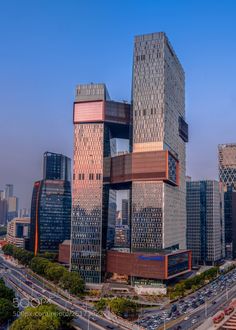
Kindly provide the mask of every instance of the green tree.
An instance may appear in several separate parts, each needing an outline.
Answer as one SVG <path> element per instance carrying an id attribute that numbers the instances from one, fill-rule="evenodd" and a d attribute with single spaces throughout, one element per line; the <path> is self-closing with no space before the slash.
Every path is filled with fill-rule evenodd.
<path id="1" fill-rule="evenodd" d="M 118 298 L 110 299 L 108 303 L 108 304 L 112 312 L 119 316 L 125 317 L 123 316 L 133 316 L 137 314 L 137 309 L 138 311 L 137 304 L 128 299 L 124 298 L 122 298 L 116 297 Z"/>
<path id="2" fill-rule="evenodd" d="M 31 260 L 30 267 L 35 273 L 36 273 L 40 275 L 44 275 L 47 267 L 48 267 L 51 262 L 48 260 L 44 258 L 40 257 L 35 257 Z"/>
<path id="3" fill-rule="evenodd" d="M 66 271 L 65 267 L 58 265 L 60 264 L 53 263 L 49 263 L 48 267 L 45 270 L 45 274 L 47 279 L 54 282 L 56 284 L 58 283 L 63 276 L 64 272 L 66 272 Z"/>
<path id="4" fill-rule="evenodd" d="M 183 282 L 181 282 L 175 285 L 175 292 L 177 296 L 183 297 L 185 293 L 186 287 L 185 288 L 185 283 Z"/>
<path id="5" fill-rule="evenodd" d="M 2 249 L 5 254 L 8 255 L 12 256 L 13 254 L 13 248 L 14 246 L 10 244 L 7 244 L 3 246 Z"/>
<path id="6" fill-rule="evenodd" d="M 70 272 L 63 266 L 55 262 L 49 260 L 53 260 L 56 258 L 56 254 L 47 252 L 38 256 L 34 256 L 33 253 L 17 247 L 10 244 L 6 244 L 3 248 L 4 253 L 12 256 L 18 260 L 21 263 L 30 267 L 32 271 L 44 277 L 65 289 L 71 293 L 76 295 L 80 295 L 84 293 L 85 287 L 84 282 L 78 273 L 74 272 Z"/>
<path id="7" fill-rule="evenodd" d="M 16 309 L 13 305 L 13 301 L 4 298 L 0 298 L 0 324 L 2 324 L 8 320 L 14 317 L 16 312 L 17 312 L 17 307 Z"/>
<path id="8" fill-rule="evenodd" d="M 62 277 L 60 281 L 62 287 L 67 290 L 71 293 L 76 295 L 80 295 L 84 293 L 85 286 L 83 281 L 78 273 L 66 271 L 67 272 L 64 272 Z"/>
<path id="9" fill-rule="evenodd" d="M 12 325 L 10 329 L 13 330 L 46 330 L 44 329 L 51 330 L 64 330 L 71 329 L 70 322 L 73 318 L 72 314 L 68 312 L 64 312 L 59 309 L 54 305 L 41 305 L 35 308 L 33 307 L 28 307 L 22 312 L 20 316 Z"/>
<path id="10" fill-rule="evenodd" d="M 3 298 L 8 300 L 12 302 L 15 296 L 14 291 L 5 286 L 4 280 L 0 279 L 0 298 Z"/>
<path id="11" fill-rule="evenodd" d="M 95 307 L 98 312 L 104 311 L 107 306 L 107 299 L 101 298 L 100 300 L 95 303 Z"/>
<path id="12" fill-rule="evenodd" d="M 58 257 L 58 254 L 57 253 L 49 252 L 45 252 L 42 254 L 37 255 L 44 258 L 45 258 L 51 261 L 57 261 Z"/>

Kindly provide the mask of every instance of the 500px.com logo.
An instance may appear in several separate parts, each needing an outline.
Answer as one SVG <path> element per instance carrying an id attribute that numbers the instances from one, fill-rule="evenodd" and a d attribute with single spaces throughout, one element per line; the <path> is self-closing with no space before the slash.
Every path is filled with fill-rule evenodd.
<path id="1" fill-rule="evenodd" d="M 45 304 L 49 304 L 51 303 L 51 299 L 49 298 L 36 298 L 32 299 L 24 298 L 14 298 L 13 301 L 13 306 L 17 308 L 24 308 L 22 309 L 29 307 L 38 307 L 40 305 Z"/>

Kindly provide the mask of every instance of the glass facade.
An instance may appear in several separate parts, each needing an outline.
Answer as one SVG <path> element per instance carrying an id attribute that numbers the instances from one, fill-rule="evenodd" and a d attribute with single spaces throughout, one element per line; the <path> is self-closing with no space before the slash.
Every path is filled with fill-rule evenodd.
<path id="1" fill-rule="evenodd" d="M 141 251 L 151 252 L 156 251 L 162 249 L 162 239 L 163 217 L 163 212 L 162 208 L 163 196 L 162 184 L 153 182 L 133 182 L 132 187 L 132 245 L 131 243 L 132 252 Z"/>
<path id="2" fill-rule="evenodd" d="M 60 180 L 71 181 L 71 159 L 61 154 L 58 154 L 49 152 L 45 152 L 44 155 L 44 172 L 43 176 L 44 180 Z"/>
<path id="3" fill-rule="evenodd" d="M 188 139 L 188 128 L 185 120 L 184 71 L 165 34 L 161 32 L 135 37 L 133 63 L 132 104 L 111 101 L 104 84 L 77 85 L 74 107 L 74 155 L 73 178 L 72 223 L 72 244 L 71 269 L 79 272 L 86 282 L 99 283 L 103 281 L 106 271 L 106 252 L 110 249 L 126 252 L 156 252 L 162 249 L 175 247 L 186 249 L 186 194 L 185 171 L 185 143 Z M 122 152 L 118 151 L 119 139 L 123 148 Z"/>
<path id="4" fill-rule="evenodd" d="M 129 130 L 126 125 L 129 120 L 129 105 L 125 103 L 119 103 L 110 101 L 105 85 L 101 84 L 96 84 L 92 85 L 82 85 L 77 87 L 78 94 L 74 108 L 79 112 L 74 112 L 74 155 L 73 178 L 72 224 L 72 232 L 71 237 L 72 241 L 71 254 L 71 270 L 79 272 L 86 282 L 95 283 L 100 283 L 103 279 L 105 275 L 106 249 L 114 247 L 116 229 L 116 190 L 121 188 L 120 187 L 112 189 L 109 183 L 110 171 L 110 164 L 107 162 L 107 169 L 105 159 L 117 153 L 117 143 L 116 139 L 123 139 L 127 140 L 129 136 Z M 106 176 L 107 175 L 108 184 L 105 184 Z M 101 101 L 103 105 L 102 110 L 100 105 Z M 84 110 L 80 114 L 80 109 Z"/>
<path id="5" fill-rule="evenodd" d="M 76 124 L 74 130 L 74 167 L 73 188 L 72 237 L 72 243 L 71 260 L 72 270 L 78 270 L 83 278 L 88 282 L 100 283 L 101 279 L 102 265 L 101 261 L 102 245 L 102 226 L 103 184 L 102 180 L 103 170 L 103 147 L 104 123 L 92 123 L 90 124 Z"/>
<path id="6" fill-rule="evenodd" d="M 223 196 L 217 181 L 189 181 L 187 184 L 187 245 L 188 249 L 192 250 L 192 254 L 193 264 L 198 265 L 204 264 L 208 265 L 212 265 L 225 257 L 224 246 L 224 217 Z"/>
<path id="7" fill-rule="evenodd" d="M 168 277 L 182 272 L 188 270 L 189 266 L 189 253 L 187 252 L 183 253 L 181 253 L 172 255 L 168 255 Z"/>
<path id="8" fill-rule="evenodd" d="M 132 183 L 132 244 L 132 251 L 167 248 L 177 245 L 182 249 L 186 248 L 186 201 L 185 164 L 185 143 L 187 139 L 187 125 L 185 121 L 185 76 L 181 65 L 168 39 L 164 33 L 154 33 L 135 37 L 133 63 L 132 101 L 133 105 L 132 123 L 133 127 L 133 153 L 142 152 L 145 163 L 145 152 L 169 150 L 167 169 L 169 182 L 152 178 L 141 183 L 137 182 Z M 161 163 L 157 158 L 156 167 Z M 171 182 L 177 184 L 172 187 Z"/>
<path id="9" fill-rule="evenodd" d="M 234 202 L 236 193 L 236 144 L 224 144 L 218 146 L 219 172 L 219 179 L 222 185 L 224 192 L 225 228 L 225 250 L 227 258 L 235 258 L 236 256 L 236 203 Z"/>
<path id="10" fill-rule="evenodd" d="M 59 248 L 59 244 L 66 240 L 70 239 L 71 225 L 71 184 L 69 180 L 55 179 L 58 177 L 70 179 L 69 169 L 70 171 L 70 159 L 65 156 L 49 153 L 44 153 L 44 177 L 51 178 L 35 182 L 32 196 L 31 207 L 31 217 L 30 240 L 30 248 L 35 254 L 48 251 L 53 252 L 57 252 Z"/>

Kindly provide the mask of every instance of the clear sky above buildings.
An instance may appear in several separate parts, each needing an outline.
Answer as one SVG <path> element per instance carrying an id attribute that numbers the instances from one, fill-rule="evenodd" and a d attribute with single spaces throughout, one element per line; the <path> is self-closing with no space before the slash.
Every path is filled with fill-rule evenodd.
<path id="1" fill-rule="evenodd" d="M 133 41 L 134 35 L 162 31 L 166 32 L 184 68 L 186 75 L 186 117 L 189 124 L 190 138 L 187 149 L 187 173 L 195 179 L 218 177 L 217 162 L 217 143 L 236 142 L 236 70 L 235 58 L 236 48 L 236 1 L 232 0 L 152 0 L 0 0 L 0 173 L 0 188 L 6 183 L 13 183 L 20 198 L 22 207 L 30 205 L 33 181 L 42 178 L 42 155 L 47 150 L 72 156 L 73 142 L 72 109 L 75 87 L 77 83 L 105 82 L 113 99 L 118 100 L 130 100 Z"/>

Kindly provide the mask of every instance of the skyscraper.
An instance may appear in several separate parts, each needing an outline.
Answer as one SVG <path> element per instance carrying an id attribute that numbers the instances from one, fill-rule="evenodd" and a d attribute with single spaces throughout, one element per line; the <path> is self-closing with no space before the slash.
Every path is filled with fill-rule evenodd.
<path id="1" fill-rule="evenodd" d="M 4 198 L 8 200 L 9 197 L 13 197 L 13 188 L 14 190 L 13 184 L 7 184 L 5 185 L 4 194 Z"/>
<path id="2" fill-rule="evenodd" d="M 19 201 L 17 197 L 13 196 L 9 196 L 7 199 L 8 209 L 7 216 L 7 220 L 10 221 L 14 218 L 17 217 L 18 213 L 18 207 Z"/>
<path id="3" fill-rule="evenodd" d="M 44 155 L 43 176 L 43 180 L 58 180 L 71 181 L 71 160 L 67 157 L 61 154 L 58 154 L 50 152 L 45 152 Z"/>
<path id="4" fill-rule="evenodd" d="M 134 180 L 132 184 L 132 251 L 153 251 L 166 248 L 186 248 L 186 201 L 185 164 L 186 160 L 185 153 L 185 144 L 188 140 L 188 127 L 185 121 L 185 78 L 183 69 L 169 41 L 164 33 L 154 33 L 135 37 L 133 64 L 133 116 L 133 157 L 140 157 L 144 174 L 141 180 Z"/>
<path id="5" fill-rule="evenodd" d="M 135 37 L 133 65 L 132 100 L 132 108 L 129 104 L 110 101 L 105 85 L 101 84 L 78 85 L 74 107 L 74 156 L 73 187 L 72 240 L 72 253 L 71 264 L 72 270 L 78 270 L 87 282 L 101 282 L 107 273 L 124 271 L 124 260 L 138 260 L 128 274 L 131 278 L 144 276 L 149 277 L 148 272 L 145 276 L 142 270 L 147 261 L 158 260 L 167 262 L 166 271 L 156 272 L 155 278 L 168 278 L 189 270 L 189 251 L 177 252 L 169 258 L 170 250 L 186 249 L 186 194 L 185 171 L 185 144 L 188 140 L 188 126 L 185 119 L 184 73 L 180 63 L 164 32 Z M 107 244 L 107 228 L 109 228 L 109 196 L 113 190 L 125 192 L 128 196 L 124 220 L 131 227 L 127 229 L 128 236 L 124 239 L 130 243 L 126 255 L 118 250 L 110 254 Z M 115 153 L 118 143 L 113 139 L 124 139 L 129 144 L 129 148 L 124 148 L 124 152 Z M 155 255 L 162 250 L 164 255 Z M 140 254 L 144 253 L 149 254 L 149 258 Z M 154 262 L 154 268 L 159 266 Z M 109 270 L 105 267 L 107 262 Z M 124 236 L 122 231 L 120 238 Z M 110 262 L 113 257 L 114 262 Z"/>
<path id="6" fill-rule="evenodd" d="M 225 191 L 227 190 L 227 187 L 233 187 L 233 189 L 236 189 L 236 144 L 230 143 L 232 144 L 222 144 L 218 146 L 218 151 L 219 171 L 219 179 L 222 184 Z"/>
<path id="7" fill-rule="evenodd" d="M 234 186 L 228 186 L 226 191 L 224 191 L 224 207 L 225 229 L 225 250 L 226 258 L 229 259 L 236 258 L 236 192 L 233 187 Z"/>
<path id="8" fill-rule="evenodd" d="M 74 152 L 72 218 L 72 235 L 71 266 L 72 270 L 78 270 L 86 281 L 98 283 L 102 281 L 105 273 L 105 253 L 107 246 L 107 237 L 111 237 L 113 224 L 108 225 L 108 215 L 115 212 L 108 212 L 109 200 L 109 184 L 110 158 L 114 150 L 114 139 L 112 145 L 110 141 L 115 138 L 128 138 L 129 134 L 130 108 L 129 104 L 111 101 L 106 88 L 104 84 L 77 85 L 76 98 L 74 105 Z M 109 204 L 114 206 L 114 200 Z M 109 227 L 109 236 L 107 232 Z"/>
<path id="9" fill-rule="evenodd" d="M 193 264 L 198 265 L 214 265 L 225 257 L 224 234 L 224 211 L 223 194 L 220 190 L 219 182 L 210 180 L 208 181 L 188 181 L 187 184 L 187 247 L 192 250 L 192 254 Z"/>
<path id="10" fill-rule="evenodd" d="M 31 206 L 31 217 L 30 240 L 30 248 L 35 254 L 48 251 L 53 252 L 57 252 L 59 248 L 59 244 L 65 240 L 70 239 L 71 219 L 71 187 L 69 169 L 70 171 L 70 159 L 63 155 L 46 152 L 44 155 L 44 179 L 40 181 L 35 182 L 33 190 Z"/>
<path id="11" fill-rule="evenodd" d="M 222 144 L 218 146 L 218 151 L 219 173 L 219 179 L 223 189 L 224 193 L 224 207 L 225 229 L 225 249 L 227 258 L 236 258 L 236 144 L 230 143 L 232 144 Z"/>
<path id="12" fill-rule="evenodd" d="M 5 199 L 0 199 L 0 225 L 6 225 L 7 223 L 7 217 L 8 207 L 7 200 Z"/>

